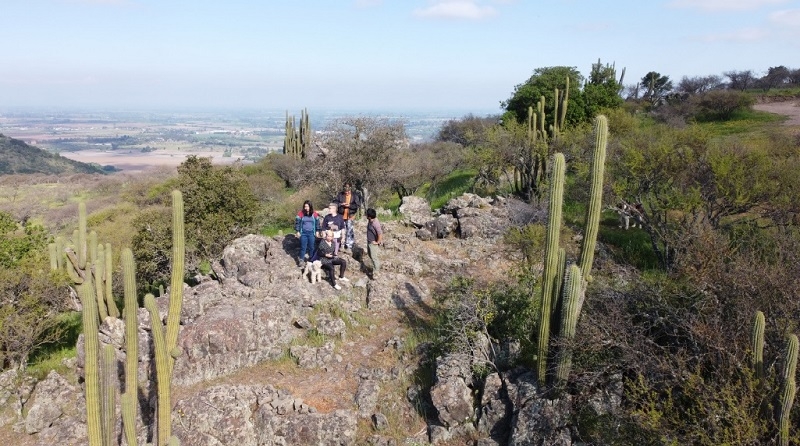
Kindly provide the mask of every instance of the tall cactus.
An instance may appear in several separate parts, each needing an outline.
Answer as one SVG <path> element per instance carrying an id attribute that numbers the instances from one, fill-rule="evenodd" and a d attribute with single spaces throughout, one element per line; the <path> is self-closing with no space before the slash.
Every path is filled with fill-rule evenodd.
<path id="1" fill-rule="evenodd" d="M 91 279 L 85 283 L 79 286 L 79 290 L 83 308 L 82 316 L 84 335 L 84 353 L 85 363 L 84 367 L 85 377 L 85 387 L 87 414 L 87 429 L 90 446 L 103 446 L 103 439 L 101 417 L 101 407 L 102 407 L 98 361 L 99 353 L 98 318 L 96 300 Z"/>
<path id="2" fill-rule="evenodd" d="M 544 275 L 542 284 L 541 305 L 537 360 L 538 379 L 542 383 L 546 382 L 547 358 L 550 330 L 550 322 L 552 307 L 552 293 L 558 269 L 558 255 L 561 224 L 565 168 L 565 159 L 563 154 L 557 153 L 554 158 L 551 181 L 550 199 L 548 208 L 549 216 L 546 243 Z"/>
<path id="3" fill-rule="evenodd" d="M 548 224 L 542 285 L 542 293 L 537 354 L 537 375 L 541 385 L 547 384 L 547 363 L 549 342 L 551 333 L 566 336 L 574 336 L 574 332 L 564 331 L 567 323 L 577 323 L 585 299 L 586 283 L 592 266 L 598 231 L 601 207 L 605 159 L 608 131 L 607 119 L 600 114 L 595 120 L 595 144 L 591 179 L 589 205 L 587 210 L 585 231 L 578 264 L 570 267 L 580 269 L 580 275 L 569 273 L 570 283 L 561 289 L 557 284 L 564 280 L 565 261 L 563 257 L 558 261 L 558 236 L 561 225 L 561 209 L 563 197 L 564 154 L 555 154 L 552 174 Z M 560 359 L 557 371 L 557 381 L 565 380 L 569 373 L 572 355 Z M 550 314 L 555 308 L 561 311 L 560 317 Z M 562 344 L 568 343 L 571 338 L 564 338 Z M 571 287 L 577 287 L 577 291 L 573 291 Z M 540 101 L 540 110 L 544 107 Z"/>
<path id="4" fill-rule="evenodd" d="M 114 347 L 110 345 L 105 345 L 103 349 L 102 360 L 102 416 L 103 442 L 104 446 L 111 446 L 114 440 L 116 423 L 115 418 L 117 381 L 117 367 Z"/>
<path id="5" fill-rule="evenodd" d="M 286 111 L 286 118 L 283 154 L 290 155 L 296 159 L 305 159 L 310 151 L 312 137 L 309 118 L 307 109 L 302 109 L 299 128 L 295 128 L 295 117 Z"/>
<path id="6" fill-rule="evenodd" d="M 182 193 L 178 190 L 172 191 L 172 216 L 173 220 L 172 241 L 172 262 L 170 288 L 170 297 L 166 331 L 166 343 L 169 352 L 176 348 L 183 297 L 183 278 L 185 258 L 184 213 L 184 207 Z M 171 374 L 174 358 L 171 357 L 168 363 Z"/>
<path id="7" fill-rule="evenodd" d="M 176 446 L 180 443 L 177 437 L 171 435 L 171 399 L 170 392 L 172 369 L 180 350 L 176 349 L 182 303 L 185 250 L 183 200 L 180 191 L 173 191 L 173 254 L 170 302 L 166 328 L 162 323 L 152 295 L 145 297 L 145 303 L 151 317 L 157 378 L 157 446 Z M 86 262 L 86 271 L 95 273 L 86 274 L 86 279 L 79 287 L 84 308 L 83 318 L 85 338 L 85 386 L 87 406 L 87 422 L 90 446 L 109 445 L 116 425 L 112 419 L 115 412 L 116 379 L 106 374 L 101 390 L 98 366 L 99 345 L 98 332 L 98 302 L 94 292 L 100 289 L 93 283 L 93 277 L 101 277 L 102 266 L 93 268 L 92 262 Z M 122 251 L 125 298 L 125 345 L 126 353 L 125 376 L 126 388 L 120 399 L 125 441 L 132 446 L 136 444 L 136 417 L 138 401 L 138 338 L 137 303 L 134 260 L 131 250 L 127 248 Z M 103 371 L 107 374 L 116 369 L 113 347 L 106 346 Z M 110 256 L 110 248 L 98 248 L 94 263 L 100 265 L 106 263 L 102 256 Z M 76 239 L 82 236 L 76 234 Z"/>
<path id="8" fill-rule="evenodd" d="M 580 296 L 583 291 L 583 282 L 580 269 L 576 264 L 571 265 L 565 281 L 561 319 L 560 325 L 561 329 L 560 337 L 562 342 L 562 347 L 559 352 L 556 370 L 556 381 L 558 386 L 563 386 L 567 380 L 570 372 L 572 361 L 572 350 L 568 344 L 573 341 L 575 335 L 579 312 L 578 304 L 580 300 Z"/>
<path id="9" fill-rule="evenodd" d="M 779 444 L 782 446 L 789 446 L 789 441 L 790 413 L 796 394 L 796 383 L 795 379 L 798 356 L 798 338 L 794 333 L 788 336 L 788 340 L 782 373 L 782 382 L 781 391 L 779 399 Z"/>
<path id="10" fill-rule="evenodd" d="M 167 445 L 168 440 L 171 436 L 171 387 L 169 355 L 167 349 L 167 343 L 157 306 L 153 295 L 148 293 L 144 299 L 144 305 L 150 314 L 151 324 L 151 330 L 155 354 L 156 374 L 158 398 L 157 410 L 157 445 L 162 446 Z"/>
<path id="11" fill-rule="evenodd" d="M 595 119 L 594 131 L 595 137 L 595 146 L 593 155 L 589 202 L 586 215 L 586 224 L 579 262 L 583 279 L 591 280 L 590 272 L 592 268 L 602 206 L 602 198 L 608 131 L 608 122 L 606 116 L 598 115 Z"/>
<path id="12" fill-rule="evenodd" d="M 138 322 L 137 317 L 138 304 L 136 292 L 135 266 L 132 252 L 130 248 L 125 248 L 121 254 L 121 259 L 123 275 L 124 295 L 125 348 L 126 352 L 125 375 L 125 391 L 121 398 L 121 406 L 124 434 L 128 445 L 136 445 L 136 417 L 138 402 Z"/>
<path id="13" fill-rule="evenodd" d="M 764 378 L 764 368 L 763 357 L 764 343 L 765 321 L 764 313 L 760 311 L 756 311 L 751 336 L 751 348 L 753 356 L 752 363 L 753 368 L 756 379 L 761 380 Z"/>

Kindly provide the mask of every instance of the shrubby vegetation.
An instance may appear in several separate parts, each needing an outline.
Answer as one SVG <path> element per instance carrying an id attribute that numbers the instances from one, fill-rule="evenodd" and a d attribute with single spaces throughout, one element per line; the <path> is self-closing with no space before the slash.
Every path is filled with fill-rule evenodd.
<path id="1" fill-rule="evenodd" d="M 0 211 L 0 363 L 4 368 L 9 367 L 24 370 L 31 355 L 38 347 L 59 340 L 62 335 L 59 318 L 60 313 L 68 309 L 68 297 L 65 277 L 51 274 L 49 267 L 49 261 L 46 256 L 47 235 L 42 227 L 29 223 L 18 225 L 9 214 Z"/>
<path id="2" fill-rule="evenodd" d="M 407 194 L 425 195 L 436 208 L 464 189 L 481 194 L 515 195 L 528 202 L 531 219 L 521 221 L 505 237 L 507 248 L 520 250 L 525 260 L 516 277 L 501 284 L 456 277 L 436 298 L 436 352 L 478 353 L 479 373 L 532 363 L 532 346 L 537 344 L 541 265 L 549 164 L 555 152 L 565 153 L 567 164 L 563 246 L 569 262 L 575 261 L 587 190 L 592 132 L 587 123 L 600 112 L 608 117 L 610 130 L 604 200 L 607 210 L 600 229 L 600 248 L 573 348 L 573 365 L 566 391 L 573 395 L 575 408 L 582 407 L 590 390 L 606 384 L 612 376 L 620 376 L 624 386 L 623 413 L 598 419 L 575 410 L 583 441 L 607 444 L 769 444 L 777 435 L 773 413 L 787 335 L 797 331 L 800 318 L 800 194 L 795 177 L 800 167 L 800 139 L 751 110 L 756 98 L 768 94 L 797 95 L 797 70 L 774 66 L 763 78 L 747 72 L 683 79 L 675 84 L 665 75 L 651 71 L 635 86 L 624 87 L 614 67 L 596 63 L 585 83 L 576 67 L 540 67 L 505 100 L 503 116 L 467 117 L 445 123 L 434 141 L 408 145 L 402 123 L 362 117 L 337 121 L 314 142 L 316 154 L 300 159 L 272 153 L 253 165 L 216 167 L 206 158 L 189 157 L 174 176 L 136 184 L 113 184 L 115 208 L 92 207 L 96 221 L 113 221 L 120 244 L 129 233 L 141 281 L 156 286 L 168 277 L 171 242 L 168 194 L 175 187 L 183 192 L 186 214 L 187 270 L 197 273 L 203 263 L 218 257 L 227 242 L 249 232 L 273 233 L 289 227 L 304 198 L 313 200 L 318 209 L 349 179 L 364 192 L 368 205 L 393 207 Z M 0 349 L 4 367 L 23 367 L 33 349 L 58 335 L 51 323 L 70 301 L 63 278 L 50 276 L 42 252 L 49 235 L 28 221 L 21 225 L 10 215 L 0 214 L 0 305 Z M 765 374 L 759 378 L 751 365 L 750 331 L 756 310 L 766 314 Z M 545 96 L 546 137 L 534 142 L 527 122 L 529 109 Z M 613 208 L 623 203 L 640 206 L 642 228 L 621 230 Z M 570 92 L 563 128 L 553 131 L 554 89 L 565 89 L 569 77 Z M 504 362 L 485 349 L 487 340 L 520 345 L 519 355 Z M 23 332 L 19 326 L 44 330 Z"/>

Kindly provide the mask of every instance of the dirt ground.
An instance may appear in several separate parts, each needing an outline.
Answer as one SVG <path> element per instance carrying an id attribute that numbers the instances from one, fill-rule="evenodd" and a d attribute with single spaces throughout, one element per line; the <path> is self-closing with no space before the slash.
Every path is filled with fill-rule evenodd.
<path id="1" fill-rule="evenodd" d="M 784 115 L 790 118 L 784 122 L 784 125 L 791 126 L 800 126 L 800 100 L 796 100 L 792 101 L 786 101 L 756 104 L 753 108 L 760 111 Z"/>
<path id="2" fill-rule="evenodd" d="M 211 157 L 214 164 L 229 164 L 239 161 L 242 157 L 223 157 L 223 152 L 204 152 L 200 153 L 176 151 L 159 151 L 143 153 L 139 152 L 116 152 L 96 150 L 83 150 L 72 152 L 61 152 L 60 156 L 85 163 L 95 163 L 102 166 L 111 165 L 123 172 L 130 173 L 138 173 L 149 169 L 149 168 L 165 166 L 170 167 L 177 167 L 190 155 L 196 155 L 202 157 Z"/>

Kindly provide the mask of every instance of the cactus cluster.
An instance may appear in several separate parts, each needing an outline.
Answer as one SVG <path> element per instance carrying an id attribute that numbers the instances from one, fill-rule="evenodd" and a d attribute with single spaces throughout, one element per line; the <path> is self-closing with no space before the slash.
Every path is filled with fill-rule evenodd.
<path id="1" fill-rule="evenodd" d="M 72 244 L 68 244 L 62 237 L 57 237 L 54 243 L 48 244 L 48 250 L 50 257 L 50 266 L 52 270 L 58 270 L 65 269 L 76 288 L 89 283 L 94 287 L 93 295 L 97 302 L 98 318 L 101 320 L 109 316 L 117 318 L 119 314 L 112 291 L 112 278 L 113 270 L 111 245 L 98 243 L 96 231 L 92 231 L 87 234 L 87 215 L 85 203 L 81 202 L 78 206 L 78 229 L 73 232 Z"/>
<path id="2" fill-rule="evenodd" d="M 305 159 L 310 151 L 312 137 L 308 113 L 305 109 L 301 111 L 300 125 L 299 129 L 295 129 L 295 117 L 289 115 L 288 110 L 286 113 L 285 134 L 283 150 L 284 154 L 292 155 L 296 159 Z"/>
<path id="3" fill-rule="evenodd" d="M 780 377 L 780 390 L 777 396 L 777 408 L 778 444 L 782 446 L 788 446 L 790 442 L 790 414 L 796 395 L 796 370 L 800 345 L 796 334 L 788 334 L 787 341 Z M 765 373 L 763 356 L 765 324 L 765 317 L 762 311 L 756 311 L 751 334 L 751 347 L 753 374 L 763 388 Z"/>
<path id="4" fill-rule="evenodd" d="M 527 142 L 526 149 L 527 153 L 523 153 L 524 161 L 515 168 L 515 188 L 518 193 L 522 193 L 525 199 L 533 199 L 534 195 L 538 198 L 541 192 L 539 186 L 545 180 L 547 173 L 547 159 L 549 150 L 548 141 L 558 139 L 565 126 L 569 92 L 569 77 L 567 76 L 564 90 L 555 89 L 554 94 L 555 101 L 553 122 L 546 132 L 545 125 L 546 120 L 545 105 L 545 97 L 541 96 L 536 105 L 536 111 L 533 106 L 529 106 L 527 112 Z"/>
<path id="5" fill-rule="evenodd" d="M 95 256 L 93 246 L 98 246 L 96 256 L 97 262 L 86 262 L 84 267 L 74 268 L 71 274 L 82 279 L 78 285 L 83 307 L 83 322 L 85 357 L 85 385 L 87 416 L 87 431 L 90 446 L 111 446 L 117 437 L 115 432 L 116 422 L 115 418 L 117 383 L 116 353 L 113 346 L 106 345 L 103 350 L 101 371 L 98 326 L 101 315 L 98 308 L 101 301 L 96 295 L 102 288 L 94 283 L 95 277 L 102 277 L 96 265 L 104 264 L 104 269 L 110 273 L 111 267 L 105 259 L 100 260 L 103 252 L 110 252 L 110 246 L 100 248 L 93 240 L 97 237 L 89 235 L 89 250 L 91 256 Z M 166 328 L 161 321 L 153 296 L 149 294 L 145 297 L 145 305 L 151 316 L 157 374 L 157 429 L 153 444 L 160 446 L 173 446 L 179 444 L 179 440 L 171 434 L 171 404 L 170 391 L 174 361 L 178 354 L 177 341 L 182 303 L 185 246 L 183 201 L 181 191 L 172 191 L 173 217 L 173 251 L 170 302 Z M 137 445 L 136 414 L 138 410 L 138 327 L 137 312 L 138 308 L 134 259 L 130 249 L 126 248 L 120 253 L 124 280 L 125 362 L 125 389 L 120 398 L 120 403 L 125 441 L 128 445 Z M 83 241 L 87 238 L 79 233 L 85 234 L 85 206 L 81 205 L 79 209 L 79 229 L 75 239 Z M 84 245 L 78 242 L 75 257 L 75 265 L 80 265 Z M 110 312 L 107 317 L 120 317 Z M 51 259 L 51 265 L 56 264 L 57 259 Z M 96 269 L 89 267 L 94 263 Z"/>
<path id="6" fill-rule="evenodd" d="M 589 205 L 587 211 L 583 242 L 578 263 L 566 268 L 566 257 L 563 249 L 558 246 L 562 220 L 562 211 L 565 163 L 563 154 L 555 154 L 551 173 L 550 196 L 542 287 L 537 356 L 537 374 L 539 382 L 543 385 L 547 383 L 549 367 L 548 360 L 550 353 L 550 338 L 556 335 L 560 337 L 562 348 L 558 355 L 555 372 L 556 386 L 563 386 L 570 372 L 572 356 L 568 346 L 575 334 L 575 330 L 585 297 L 586 287 L 593 261 L 600 218 L 605 158 L 608 130 L 607 118 L 600 114 L 595 120 L 595 146 L 593 155 Z M 556 309 L 560 309 L 560 315 L 554 315 Z"/>

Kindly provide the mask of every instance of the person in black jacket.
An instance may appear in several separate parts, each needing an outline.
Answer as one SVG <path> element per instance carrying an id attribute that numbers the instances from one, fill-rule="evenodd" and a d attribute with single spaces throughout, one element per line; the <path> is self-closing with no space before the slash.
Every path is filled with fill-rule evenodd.
<path id="1" fill-rule="evenodd" d="M 338 257 L 334 252 L 334 236 L 333 231 L 324 231 L 324 238 L 319 244 L 317 251 L 318 257 L 322 264 L 322 268 L 327 271 L 329 280 L 335 289 L 341 290 L 341 286 L 337 283 L 334 269 L 336 265 L 340 265 L 339 272 L 339 280 L 346 282 L 350 280 L 345 277 L 347 262 L 343 259 Z"/>

